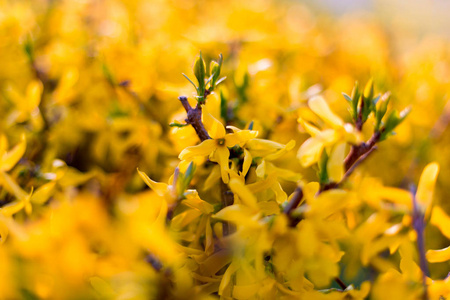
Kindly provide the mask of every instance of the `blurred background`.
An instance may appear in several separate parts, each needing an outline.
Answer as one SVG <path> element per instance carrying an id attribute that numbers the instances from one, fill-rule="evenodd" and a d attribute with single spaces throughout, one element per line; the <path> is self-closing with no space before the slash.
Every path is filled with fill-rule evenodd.
<path id="1" fill-rule="evenodd" d="M 154 180 L 166 182 L 179 161 L 177 157 L 181 150 L 198 142 L 192 129 L 168 127 L 173 120 L 183 121 L 185 113 L 177 99 L 179 95 L 193 96 L 193 88 L 181 74 L 185 73 L 192 78 L 192 63 L 200 50 L 208 62 L 223 52 L 224 60 L 223 73 L 227 78 L 221 90 L 232 114 L 222 121 L 242 128 L 253 120 L 262 137 L 285 143 L 292 139 L 297 141 L 296 149 L 278 164 L 301 174 L 308 180 L 316 180 L 316 172 L 302 169 L 295 156 L 299 145 L 309 136 L 298 127 L 297 119 L 311 96 L 321 93 L 341 118 L 351 121 L 342 92 L 350 94 L 356 81 L 363 86 L 370 78 L 374 79 L 376 93 L 392 92 L 391 108 L 400 110 L 411 105 L 412 112 L 393 137 L 380 145 L 379 149 L 359 170 L 388 186 L 404 187 L 417 182 L 424 166 L 436 160 L 441 167 L 434 201 L 450 213 L 450 131 L 448 127 L 450 120 L 450 2 L 442 0 L 403 1 L 399 0 L 349 1 L 229 0 L 0 0 L 0 131 L 4 136 L 1 149 L 15 146 L 25 136 L 27 148 L 18 165 L 5 173 L 0 193 L 3 204 L 10 203 L 21 188 L 27 195 L 32 188 L 41 192 L 38 199 L 32 199 L 33 214 L 22 212 L 16 215 L 11 235 L 17 237 L 0 249 L 0 256 L 11 262 L 0 270 L 0 278 L 14 278 L 9 282 L 0 280 L 0 290 L 14 298 L 16 291 L 41 297 L 65 298 L 67 291 L 78 289 L 87 298 L 92 292 L 85 285 L 86 274 L 112 279 L 118 288 L 138 294 L 149 287 L 141 280 L 155 280 L 142 262 L 145 237 L 129 235 L 148 216 L 136 209 L 144 207 L 149 215 L 153 204 L 143 204 L 146 189 L 136 171 L 138 167 Z M 434 249 L 447 246 L 447 241 L 437 230 L 427 229 L 433 238 L 426 241 Z M 431 269 L 433 275 L 444 277 L 449 267 L 446 263 Z M 217 94 L 210 96 L 211 112 L 219 108 L 220 98 Z M 13 269 L 29 277 L 25 282 L 9 276 Z M 289 195 L 296 185 L 283 183 L 284 188 Z M 97 256 L 102 258 L 96 264 L 82 263 Z M 33 275 L 35 270 L 45 266 L 44 276 Z M 106 288 L 101 280 L 93 279 L 97 289 Z M 134 247 L 116 247 L 117 239 Z M 66 203 L 57 212 L 52 203 Z M 372 128 L 367 125 L 364 134 L 369 139 Z M 71 237 L 70 245 L 65 244 L 67 236 Z"/>

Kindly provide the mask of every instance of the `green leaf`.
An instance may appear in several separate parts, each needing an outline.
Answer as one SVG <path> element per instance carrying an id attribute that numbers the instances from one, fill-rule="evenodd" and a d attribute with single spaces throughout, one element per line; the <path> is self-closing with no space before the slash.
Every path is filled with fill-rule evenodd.
<path id="1" fill-rule="evenodd" d="M 216 86 L 225 80 L 227 77 L 226 76 L 221 78 L 215 83 Z"/>
<path id="2" fill-rule="evenodd" d="M 328 156 L 325 150 L 323 153 L 320 159 L 319 164 L 319 170 L 318 172 L 319 182 L 322 186 L 322 184 L 327 184 L 329 181 L 328 173 L 327 172 L 327 168 Z"/>
<path id="3" fill-rule="evenodd" d="M 181 74 L 193 85 L 196 90 L 198 90 L 197 86 L 195 84 L 188 76 L 183 73 Z"/>
<path id="4" fill-rule="evenodd" d="M 184 127 L 190 125 L 188 124 L 182 124 L 177 122 L 173 122 L 168 125 L 171 127 L 180 127 L 178 128 Z"/>
<path id="5" fill-rule="evenodd" d="M 351 103 L 352 103 L 352 98 L 348 95 L 346 93 L 342 93 L 342 94 L 347 101 Z"/>
<path id="6" fill-rule="evenodd" d="M 389 115 L 382 130 L 382 133 L 380 137 L 380 141 L 381 141 L 387 138 L 388 136 L 393 134 L 393 130 L 402 122 L 403 122 L 406 117 L 410 113 L 411 109 L 409 106 L 402 111 L 399 114 L 397 110 L 393 110 Z"/>

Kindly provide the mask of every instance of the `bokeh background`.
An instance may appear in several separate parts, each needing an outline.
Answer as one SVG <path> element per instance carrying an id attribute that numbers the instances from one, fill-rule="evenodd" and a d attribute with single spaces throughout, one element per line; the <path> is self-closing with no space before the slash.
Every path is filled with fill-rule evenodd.
<path id="1" fill-rule="evenodd" d="M 252 121 L 264 137 L 283 143 L 295 138 L 298 146 L 282 163 L 312 181 L 316 172 L 301 169 L 294 152 L 308 136 L 297 124 L 298 113 L 305 109 L 308 98 L 320 92 L 340 116 L 349 122 L 350 118 L 342 92 L 350 94 L 355 81 L 365 84 L 370 78 L 374 79 L 376 93 L 392 92 L 392 108 L 412 107 L 412 112 L 390 140 L 380 144 L 379 149 L 359 170 L 374 177 L 385 185 L 404 187 L 417 182 L 424 165 L 436 160 L 441 167 L 434 201 L 450 213 L 450 132 L 448 126 L 450 119 L 449 93 L 450 89 L 450 2 L 442 0 L 311 1 L 255 0 L 250 1 L 126 0 L 0 0 L 0 130 L 11 147 L 19 143 L 24 134 L 27 145 L 25 154 L 14 169 L 3 171 L 0 204 L 13 202 L 20 188 L 27 193 L 41 189 L 39 196 L 31 200 L 33 213 L 21 211 L 11 219 L 0 220 L 9 228 L 8 240 L 3 234 L 0 249 L 0 289 L 7 298 L 85 298 L 110 291 L 105 279 L 126 299 L 147 295 L 157 281 L 145 261 L 144 249 L 151 244 L 150 238 L 139 233 L 153 206 L 143 200 L 149 193 L 136 171 L 138 167 L 155 180 L 166 182 L 178 162 L 177 156 L 182 149 L 197 142 L 191 128 L 171 128 L 168 123 L 185 118 L 177 96 L 194 94 L 192 88 L 181 73 L 191 76 L 194 58 L 201 51 L 207 60 L 216 59 L 221 52 L 224 57 L 223 74 L 227 76 L 222 91 L 234 113 L 231 123 L 241 127 Z M 430 248 L 443 248 L 448 241 L 431 227 L 427 243 Z M 446 263 L 432 268 L 432 274 L 443 277 L 450 266 Z M 289 194 L 295 187 L 286 182 L 284 188 Z M 213 95 L 210 101 L 218 101 L 218 95 Z M 371 128 L 367 125 L 367 139 Z"/>

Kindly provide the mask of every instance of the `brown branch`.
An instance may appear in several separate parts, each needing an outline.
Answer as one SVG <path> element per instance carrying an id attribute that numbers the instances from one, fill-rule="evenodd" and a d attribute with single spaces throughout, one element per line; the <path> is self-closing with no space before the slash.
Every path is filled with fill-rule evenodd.
<path id="1" fill-rule="evenodd" d="M 334 279 L 337 284 L 344 290 L 348 289 L 347 288 L 347 286 L 339 277 L 335 277 Z"/>
<path id="2" fill-rule="evenodd" d="M 368 147 L 363 150 L 365 151 L 357 150 L 353 152 L 350 151 L 349 155 L 346 157 L 352 156 L 351 160 L 353 161 L 352 165 L 349 167 L 342 178 L 339 182 L 331 182 L 327 184 L 320 188 L 319 194 L 325 191 L 335 189 L 339 187 L 343 182 L 349 178 L 358 166 L 373 152 L 378 149 L 376 145 L 375 147 L 375 143 L 374 141 L 372 146 L 370 141 L 368 141 L 370 142 L 363 147 Z M 356 153 L 364 153 L 358 157 Z M 360 146 L 355 146 L 358 147 Z"/>
<path id="3" fill-rule="evenodd" d="M 370 151 L 375 145 L 379 140 L 382 132 L 378 131 L 376 132 L 375 132 L 367 143 L 364 143 L 364 142 L 359 145 L 353 145 L 348 155 L 347 156 L 344 161 L 345 165 L 345 169 L 346 171 L 350 169 L 355 162 L 363 155 Z"/>
<path id="4" fill-rule="evenodd" d="M 299 223 L 301 219 L 299 218 L 295 218 L 292 214 L 296 207 L 297 208 L 303 198 L 303 191 L 301 187 L 297 187 L 291 199 L 284 209 L 283 212 L 288 218 L 290 227 L 294 227 Z"/>
<path id="5" fill-rule="evenodd" d="M 364 101 L 363 96 L 361 99 L 359 113 L 358 111 L 357 119 L 355 123 L 355 125 L 358 131 L 361 131 L 363 126 L 363 115 Z"/>
<path id="6" fill-rule="evenodd" d="M 179 99 L 187 113 L 187 117 L 186 122 L 192 126 L 196 132 L 201 141 L 204 141 L 211 138 L 205 128 L 203 123 L 201 119 L 202 115 L 202 108 L 200 103 L 197 104 L 195 108 L 191 107 L 186 96 L 181 96 L 177 99 Z M 226 184 L 221 181 L 221 196 L 223 207 L 226 207 L 232 205 L 234 201 L 234 194 L 230 190 Z M 225 236 L 231 233 L 232 229 L 230 224 L 227 222 L 223 222 L 223 235 Z M 203 103 L 210 92 L 206 89 L 204 98 Z"/>
<path id="7" fill-rule="evenodd" d="M 374 151 L 378 148 L 375 146 L 373 146 L 365 153 L 358 158 L 351 167 L 347 170 L 342 179 L 340 183 L 349 177 L 356 168 L 357 167 Z"/>
<path id="8" fill-rule="evenodd" d="M 199 104 L 194 108 L 192 108 L 187 99 L 187 97 L 183 96 L 181 96 L 177 99 L 179 99 L 187 113 L 187 117 L 186 122 L 192 126 L 196 132 L 201 141 L 203 141 L 211 138 L 205 128 L 201 120 L 202 113 L 202 109 L 200 104 Z"/>
<path id="9" fill-rule="evenodd" d="M 422 272 L 422 283 L 424 287 L 423 299 L 428 300 L 429 298 L 427 289 L 426 278 L 428 276 L 429 272 L 428 266 L 426 258 L 425 243 L 425 238 L 424 233 L 425 227 L 425 223 L 424 219 L 425 217 L 424 213 L 420 210 L 419 205 L 416 198 L 416 187 L 413 185 L 411 185 L 410 190 L 411 190 L 412 198 L 413 209 L 412 214 L 412 225 L 417 235 L 417 239 L 416 241 L 419 254 L 419 265 Z"/>

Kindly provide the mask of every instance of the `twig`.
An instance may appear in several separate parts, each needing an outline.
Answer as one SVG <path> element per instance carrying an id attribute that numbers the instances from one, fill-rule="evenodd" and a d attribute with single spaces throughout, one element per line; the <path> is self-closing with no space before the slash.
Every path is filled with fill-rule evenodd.
<path id="1" fill-rule="evenodd" d="M 227 184 L 223 183 L 223 181 L 221 181 L 221 193 L 222 203 L 224 207 L 226 207 L 232 205 L 234 201 L 234 195 L 228 187 Z M 223 222 L 223 235 L 226 236 L 230 234 L 233 230 L 228 222 Z"/>
<path id="2" fill-rule="evenodd" d="M 340 183 L 349 177 L 356 168 L 359 165 L 374 151 L 378 148 L 375 146 L 373 146 L 364 154 L 359 157 L 351 167 L 347 170 L 342 179 L 340 182 Z"/>
<path id="3" fill-rule="evenodd" d="M 379 140 L 381 136 L 382 131 L 378 131 L 376 132 L 375 132 L 367 143 L 364 143 L 364 142 L 359 145 L 354 145 L 347 156 L 344 161 L 345 165 L 345 169 L 346 171 L 350 169 L 355 162 L 363 155 L 371 150 Z"/>
<path id="4" fill-rule="evenodd" d="M 338 188 L 353 172 L 373 151 L 377 150 L 377 146 L 373 146 L 365 153 L 359 157 L 345 173 L 342 178 L 339 182 L 331 182 L 327 184 L 322 187 L 321 188 L 319 192 L 320 193 L 327 190 Z"/>
<path id="5" fill-rule="evenodd" d="M 422 272 L 422 278 L 424 289 L 423 299 L 425 300 L 429 299 L 426 282 L 426 278 L 429 273 L 428 267 L 426 259 L 425 244 L 424 231 L 425 227 L 424 214 L 420 209 L 417 202 L 416 195 L 416 189 L 414 185 L 410 185 L 410 189 L 412 196 L 413 211 L 412 212 L 412 223 L 413 227 L 416 232 L 417 236 L 417 246 L 419 254 L 419 262 L 420 268 Z"/>
<path id="6" fill-rule="evenodd" d="M 338 277 L 335 277 L 334 279 L 337 284 L 342 288 L 340 289 L 346 290 L 348 288 L 346 284 Z"/>
<path id="7" fill-rule="evenodd" d="M 355 125 L 358 131 L 361 131 L 364 123 L 363 122 L 363 115 L 364 103 L 363 98 L 360 103 L 360 107 L 356 122 L 355 121 Z"/>
<path id="8" fill-rule="evenodd" d="M 187 117 L 186 122 L 192 126 L 196 132 L 201 141 L 204 141 L 211 138 L 205 128 L 203 123 L 201 119 L 202 113 L 202 108 L 200 103 L 197 104 L 195 108 L 191 107 L 186 96 L 181 96 L 177 99 L 179 99 L 187 113 Z M 232 205 L 234 201 L 234 196 L 226 184 L 221 181 L 221 195 L 223 207 L 226 207 Z M 223 234 L 224 236 L 228 235 L 231 231 L 231 225 L 227 222 L 223 222 Z M 202 103 L 206 100 L 206 96 L 210 94 L 209 90 L 205 90 L 205 96 Z"/>
<path id="9" fill-rule="evenodd" d="M 192 108 L 187 99 L 187 97 L 183 96 L 181 96 L 177 99 L 179 99 L 187 113 L 187 117 L 186 122 L 192 126 L 196 132 L 201 141 L 203 141 L 211 138 L 205 128 L 201 120 L 202 113 L 202 109 L 200 104 L 197 104 L 195 108 Z"/>
<path id="10" fill-rule="evenodd" d="M 300 203 L 303 198 L 303 191 L 301 187 L 297 187 L 291 199 L 282 212 L 288 217 L 289 221 L 289 225 L 290 227 L 294 227 L 299 223 L 301 219 L 297 218 L 296 218 L 291 214 L 294 210 Z"/>

